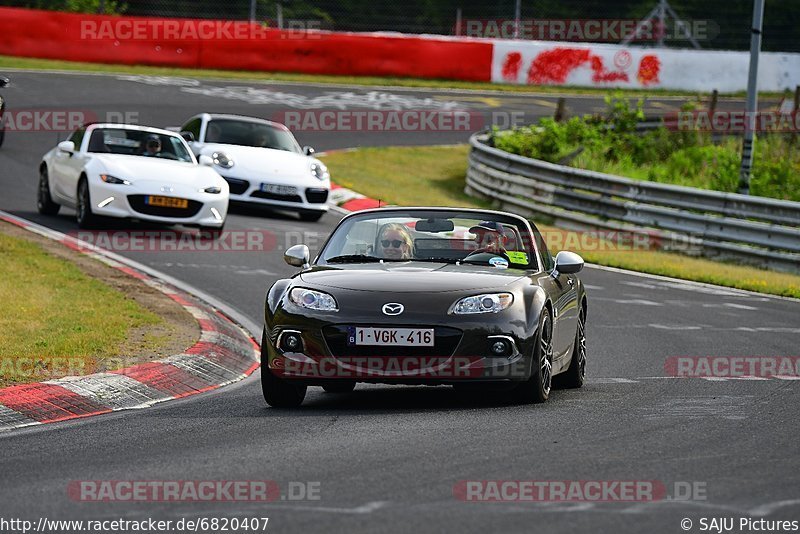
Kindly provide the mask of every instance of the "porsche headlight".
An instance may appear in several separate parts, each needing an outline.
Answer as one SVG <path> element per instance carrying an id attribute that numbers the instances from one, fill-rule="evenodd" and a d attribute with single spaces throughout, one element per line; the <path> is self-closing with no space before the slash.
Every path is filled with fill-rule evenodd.
<path id="1" fill-rule="evenodd" d="M 338 306 L 334 297 L 326 293 L 302 288 L 293 288 L 290 293 L 290 300 L 295 304 L 302 307 L 314 310 L 323 311 L 338 311 Z"/>
<path id="2" fill-rule="evenodd" d="M 234 166 L 234 162 L 232 158 L 227 154 L 223 152 L 214 152 L 212 155 L 212 160 L 214 164 L 220 167 L 228 169 Z"/>
<path id="3" fill-rule="evenodd" d="M 510 293 L 495 293 L 491 294 L 484 294 L 462 298 L 453 305 L 452 313 L 459 315 L 489 313 L 496 313 L 506 309 L 513 303 L 513 295 Z"/>
<path id="4" fill-rule="evenodd" d="M 313 176 L 322 181 L 330 178 L 330 176 L 327 167 L 320 163 L 314 162 L 316 163 L 311 163 L 310 167 L 310 171 Z"/>
<path id="5" fill-rule="evenodd" d="M 130 181 L 106 174 L 101 174 L 100 177 L 103 182 L 111 184 L 122 185 L 130 185 L 131 183 Z"/>

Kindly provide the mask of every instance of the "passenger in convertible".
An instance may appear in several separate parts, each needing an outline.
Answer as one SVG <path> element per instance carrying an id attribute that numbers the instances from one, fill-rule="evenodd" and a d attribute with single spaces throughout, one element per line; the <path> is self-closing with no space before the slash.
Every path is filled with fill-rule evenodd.
<path id="1" fill-rule="evenodd" d="M 380 257 L 388 259 L 401 260 L 412 259 L 413 241 L 407 227 L 398 223 L 387 223 L 381 227 L 379 234 L 378 245 L 377 249 Z"/>

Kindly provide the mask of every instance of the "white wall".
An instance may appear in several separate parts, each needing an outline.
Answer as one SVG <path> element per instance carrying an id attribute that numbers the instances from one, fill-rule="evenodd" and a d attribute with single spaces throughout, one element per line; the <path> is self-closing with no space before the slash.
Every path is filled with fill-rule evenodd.
<path id="1" fill-rule="evenodd" d="M 588 44 L 498 40 L 494 42 L 491 79 L 495 83 L 542 84 L 589 87 L 660 88 L 664 89 L 733 92 L 746 90 L 749 53 L 745 52 L 626 47 L 618 45 Z M 761 53 L 759 65 L 759 91 L 780 91 L 800 85 L 800 54 L 784 53 Z M 503 66 L 508 62 L 509 54 L 520 59 L 518 69 L 507 72 L 510 76 L 503 77 Z"/>

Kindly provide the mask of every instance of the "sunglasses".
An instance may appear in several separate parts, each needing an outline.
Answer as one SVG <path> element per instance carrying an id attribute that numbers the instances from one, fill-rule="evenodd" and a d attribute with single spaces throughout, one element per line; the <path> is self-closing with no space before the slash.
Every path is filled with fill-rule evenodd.
<path id="1" fill-rule="evenodd" d="M 398 248 L 402 246 L 405 242 L 401 240 L 396 239 L 394 240 L 382 240 L 381 243 L 384 248 L 388 248 L 390 245 L 395 248 Z"/>

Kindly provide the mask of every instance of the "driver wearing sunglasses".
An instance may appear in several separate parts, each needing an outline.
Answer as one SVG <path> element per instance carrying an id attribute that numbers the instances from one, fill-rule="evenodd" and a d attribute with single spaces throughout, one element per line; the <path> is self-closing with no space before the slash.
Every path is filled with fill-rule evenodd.
<path id="1" fill-rule="evenodd" d="M 400 260 L 411 259 L 412 246 L 413 242 L 410 234 L 406 226 L 398 223 L 388 223 L 382 227 L 379 233 L 378 248 L 383 258 L 389 259 Z"/>

